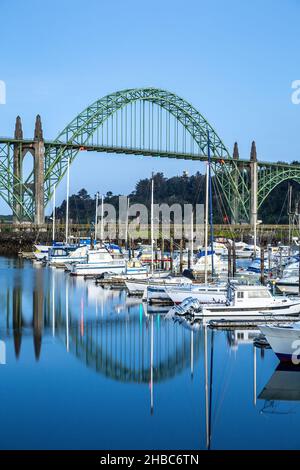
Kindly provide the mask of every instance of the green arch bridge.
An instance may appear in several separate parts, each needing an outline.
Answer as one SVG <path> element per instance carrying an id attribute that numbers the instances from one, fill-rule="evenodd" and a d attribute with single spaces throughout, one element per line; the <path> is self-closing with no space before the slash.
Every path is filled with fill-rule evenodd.
<path id="1" fill-rule="evenodd" d="M 236 143 L 232 154 L 203 115 L 187 101 L 168 91 L 154 88 L 137 88 L 119 91 L 108 95 L 96 101 L 78 114 L 54 140 L 50 141 L 44 139 L 40 116 L 37 116 L 33 139 L 24 139 L 21 120 L 17 116 L 14 138 L 0 138 L 0 195 L 12 209 L 15 222 L 29 220 L 39 225 L 44 223 L 44 209 L 51 199 L 54 188 L 61 180 L 66 172 L 68 160 L 71 164 L 80 151 L 91 151 L 129 155 L 135 155 L 203 161 L 207 161 L 209 142 L 213 171 L 233 221 L 253 221 L 261 205 L 275 187 L 285 180 L 294 180 L 300 183 L 300 166 L 258 161 L 254 141 L 252 145 L 250 160 L 240 159 Z M 23 174 L 23 159 L 28 152 L 32 154 L 34 162 L 32 172 L 24 179 Z"/>

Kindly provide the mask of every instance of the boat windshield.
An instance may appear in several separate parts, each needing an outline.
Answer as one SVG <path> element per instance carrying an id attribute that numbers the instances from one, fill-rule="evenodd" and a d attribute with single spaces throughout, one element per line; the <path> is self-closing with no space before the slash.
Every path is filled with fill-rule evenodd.
<path id="1" fill-rule="evenodd" d="M 258 289 L 256 290 L 249 290 L 248 293 L 248 298 L 269 298 L 270 296 L 270 294 L 268 290 Z"/>

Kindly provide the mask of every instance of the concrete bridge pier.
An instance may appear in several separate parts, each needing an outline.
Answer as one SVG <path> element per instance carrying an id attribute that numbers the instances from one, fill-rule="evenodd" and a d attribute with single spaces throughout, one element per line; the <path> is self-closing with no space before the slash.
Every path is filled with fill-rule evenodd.
<path id="1" fill-rule="evenodd" d="M 21 221 L 22 217 L 22 213 L 21 204 L 17 201 L 22 201 L 22 184 L 18 181 L 22 180 L 22 167 L 23 153 L 21 144 L 14 144 L 13 159 L 13 192 L 17 199 L 13 198 L 13 223 L 17 224 Z M 14 136 L 15 140 L 23 140 L 23 135 L 22 124 L 20 116 L 17 116 L 16 120 Z"/>
<path id="2" fill-rule="evenodd" d="M 37 115 L 36 119 L 34 137 L 33 151 L 34 157 L 34 188 L 35 210 L 34 221 L 36 225 L 40 225 L 44 224 L 45 220 L 44 209 L 44 177 L 45 155 L 45 150 L 41 120 L 40 115 Z"/>
<path id="3" fill-rule="evenodd" d="M 37 115 L 35 124 L 34 139 L 32 142 L 24 144 L 18 142 L 14 144 L 13 163 L 13 193 L 15 197 L 13 199 L 13 207 L 14 211 L 13 218 L 13 223 L 18 224 L 23 221 L 24 215 L 22 210 L 23 194 L 23 189 L 22 185 L 23 177 L 23 161 L 27 152 L 31 153 L 33 160 L 33 170 L 34 178 L 33 185 L 31 185 L 33 193 L 34 217 L 34 223 L 37 225 L 43 225 L 45 220 L 44 211 L 44 177 L 45 155 L 45 150 L 41 120 L 40 116 Z M 16 120 L 15 131 L 15 135 L 14 136 L 16 140 L 23 140 L 23 133 L 21 119 L 18 115 Z"/>

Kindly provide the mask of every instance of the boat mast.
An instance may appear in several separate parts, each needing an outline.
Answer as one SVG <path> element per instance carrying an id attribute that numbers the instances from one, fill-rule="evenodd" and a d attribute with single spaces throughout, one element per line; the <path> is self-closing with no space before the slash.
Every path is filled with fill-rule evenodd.
<path id="1" fill-rule="evenodd" d="M 206 285 L 207 283 L 207 277 L 208 265 L 207 267 L 208 262 L 207 258 L 208 236 L 208 209 L 209 189 L 209 180 L 208 161 L 206 164 L 206 185 L 205 206 L 205 256 L 204 277 L 204 281 Z"/>
<path id="2" fill-rule="evenodd" d="M 131 199 L 127 198 L 127 205 L 126 218 L 125 235 L 125 248 L 128 249 L 128 227 L 129 211 L 129 206 L 130 200 Z"/>
<path id="3" fill-rule="evenodd" d="M 104 198 L 102 194 L 101 199 L 101 241 L 103 244 L 104 234 Z"/>
<path id="4" fill-rule="evenodd" d="M 56 197 L 56 185 L 54 185 L 53 198 L 53 204 L 52 221 L 52 244 L 56 243 L 55 242 L 55 215 Z"/>
<path id="5" fill-rule="evenodd" d="M 194 243 L 194 234 L 193 217 L 193 209 L 192 207 L 191 216 L 191 253 L 190 266 L 192 270 L 193 268 L 193 261 Z"/>
<path id="6" fill-rule="evenodd" d="M 289 182 L 288 189 L 288 209 L 289 227 L 289 257 L 290 255 L 290 251 L 292 240 L 292 231 L 291 227 L 292 217 L 292 186 Z"/>
<path id="7" fill-rule="evenodd" d="M 66 212 L 65 231 L 65 243 L 68 244 L 68 240 L 69 236 L 68 232 L 69 230 L 69 200 L 70 182 L 70 163 L 69 158 L 68 156 L 67 165 L 67 191 L 66 208 Z"/>
<path id="8" fill-rule="evenodd" d="M 154 267 L 154 216 L 153 212 L 154 196 L 154 181 L 153 174 L 152 172 L 151 189 L 151 272 L 153 275 Z"/>
<path id="9" fill-rule="evenodd" d="M 212 280 L 214 276 L 214 260 L 213 247 L 214 249 L 213 242 L 214 237 L 213 226 L 213 208 L 212 191 L 212 187 L 211 166 L 210 144 L 210 142 L 209 131 L 207 132 L 208 146 L 208 163 L 209 185 L 209 214 L 210 230 L 210 234 L 211 256 L 211 266 Z"/>
<path id="10" fill-rule="evenodd" d="M 97 191 L 96 195 L 96 199 L 95 214 L 95 228 L 94 232 L 95 232 L 94 236 L 95 240 L 95 245 L 97 242 L 97 228 L 98 216 L 97 218 L 98 214 L 98 202 L 99 194 Z"/>

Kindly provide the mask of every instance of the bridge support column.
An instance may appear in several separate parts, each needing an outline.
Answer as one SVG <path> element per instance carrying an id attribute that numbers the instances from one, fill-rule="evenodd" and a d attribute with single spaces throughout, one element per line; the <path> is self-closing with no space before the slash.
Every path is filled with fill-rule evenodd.
<path id="1" fill-rule="evenodd" d="M 251 212 L 250 217 L 250 223 L 252 227 L 253 231 L 254 241 L 254 254 L 256 254 L 257 236 L 257 197 L 258 185 L 257 162 L 257 155 L 255 142 L 253 141 L 251 146 L 250 163 L 250 176 L 251 180 L 250 199 L 250 203 L 251 207 L 250 208 Z"/>
<path id="2" fill-rule="evenodd" d="M 36 225 L 40 225 L 44 224 L 45 220 L 44 211 L 44 170 L 45 150 L 41 120 L 39 114 L 36 118 L 34 138 L 34 192 L 35 206 L 34 221 Z"/>
<path id="3" fill-rule="evenodd" d="M 22 161 L 23 157 L 21 144 L 14 144 L 13 161 L 13 194 L 20 200 L 22 200 L 22 187 L 20 183 L 22 171 Z M 14 197 L 13 202 L 13 223 L 16 224 L 20 223 L 22 216 L 22 210 L 21 205 Z M 23 135 L 22 124 L 20 116 L 17 116 L 16 120 L 14 138 L 18 140 L 23 140 Z"/>

